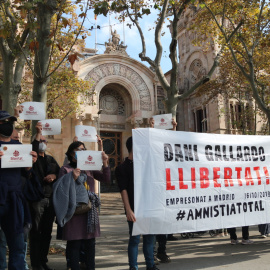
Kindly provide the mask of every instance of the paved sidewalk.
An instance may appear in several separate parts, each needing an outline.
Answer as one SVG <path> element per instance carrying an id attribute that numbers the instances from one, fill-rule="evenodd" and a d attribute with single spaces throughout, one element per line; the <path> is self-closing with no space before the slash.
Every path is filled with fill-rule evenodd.
<path id="1" fill-rule="evenodd" d="M 168 264 L 161 264 L 158 266 L 160 270 L 178 270 L 207 269 L 212 270 L 217 269 L 244 270 L 266 270 L 270 269 L 270 237 L 263 239 L 259 237 L 257 226 L 252 226 L 250 230 L 251 239 L 254 240 L 254 244 L 245 246 L 240 244 L 234 246 L 230 245 L 229 237 L 225 237 L 213 238 L 207 233 L 201 236 L 190 239 L 182 239 L 180 235 L 175 235 L 180 240 L 167 243 L 167 250 L 172 262 Z M 128 269 L 127 255 L 128 229 L 125 216 L 123 212 L 122 204 L 119 193 L 115 194 L 102 194 L 102 206 L 100 219 L 101 225 L 101 237 L 97 238 L 96 253 L 96 269 L 105 270 L 115 270 Z M 57 270 L 66 270 L 65 256 L 61 254 L 49 255 L 49 265 Z M 142 253 L 142 244 L 140 244 L 139 251 L 139 269 L 145 269 L 144 260 Z M 56 227 L 54 227 L 52 246 L 64 246 L 65 242 L 55 240 Z M 236 230 L 240 241 L 241 237 L 241 230 L 240 228 Z"/>

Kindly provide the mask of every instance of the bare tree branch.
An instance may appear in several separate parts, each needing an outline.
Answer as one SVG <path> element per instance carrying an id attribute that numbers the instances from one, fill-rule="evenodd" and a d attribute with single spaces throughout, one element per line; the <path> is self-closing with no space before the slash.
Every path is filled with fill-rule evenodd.
<path id="1" fill-rule="evenodd" d="M 56 24 L 55 29 L 53 40 L 51 47 L 52 48 L 50 53 L 49 60 L 46 72 L 45 74 L 47 74 L 49 69 L 50 64 L 52 59 L 52 57 L 54 50 L 54 46 L 56 39 L 56 34 L 58 26 L 60 19 L 61 9 L 62 5 L 64 2 L 65 1 L 61 1 L 60 8 L 60 12 L 57 16 Z"/>
<path id="2" fill-rule="evenodd" d="M 24 56 L 27 63 L 27 64 L 34 75 L 34 76 L 38 77 L 38 76 L 34 71 L 25 53 L 23 49 L 20 45 L 18 42 L 18 44 Z"/>
<path id="3" fill-rule="evenodd" d="M 6 14 L 10 20 L 11 21 L 12 29 L 13 33 L 15 33 L 17 29 L 17 25 L 16 21 L 14 17 L 11 13 L 7 5 L 5 5 L 6 1 L 5 0 L 4 6 L 5 6 L 5 10 Z"/>
<path id="4" fill-rule="evenodd" d="M 75 44 L 78 39 L 80 33 L 84 24 L 86 17 L 86 15 L 85 15 L 84 18 L 81 24 L 78 32 L 76 36 L 74 41 L 70 47 L 68 51 L 59 63 L 55 68 L 56 69 L 53 69 L 51 73 L 47 74 L 47 76 L 43 79 L 45 80 L 51 76 L 60 66 L 69 54 Z M 86 6 L 85 10 L 85 14 L 88 12 L 87 11 L 89 3 L 89 0 L 88 0 Z"/>
<path id="5" fill-rule="evenodd" d="M 171 74 L 171 79 L 170 84 L 173 89 L 177 89 L 177 72 L 178 68 L 177 53 L 177 25 L 178 21 L 175 7 L 173 7 L 173 16 L 174 18 L 172 24 L 172 31 L 171 35 L 172 35 L 170 46 L 170 53 L 169 57 L 171 61 L 172 65 Z"/>
<path id="6" fill-rule="evenodd" d="M 264 7 L 265 3 L 265 0 L 262 0 L 260 12 L 258 17 L 258 21 L 257 30 L 259 32 L 261 32 L 261 20 Z"/>
<path id="7" fill-rule="evenodd" d="M 160 64 L 161 59 L 162 55 L 162 49 L 161 39 L 160 39 L 162 27 L 164 22 L 168 7 L 169 1 L 170 0 L 165 0 L 163 4 L 161 14 L 156 27 L 155 32 L 155 40 L 156 50 L 157 48 L 156 56 L 154 61 L 156 66 L 158 67 Z"/>
<path id="8" fill-rule="evenodd" d="M 28 28 L 24 30 L 21 36 L 21 41 L 19 42 L 21 47 L 23 47 L 26 40 L 29 34 L 30 30 L 29 28 Z"/>
<path id="9" fill-rule="evenodd" d="M 222 23 L 221 27 L 223 28 L 224 27 L 225 19 L 226 3 L 227 2 L 226 0 L 223 7 L 222 18 Z"/>

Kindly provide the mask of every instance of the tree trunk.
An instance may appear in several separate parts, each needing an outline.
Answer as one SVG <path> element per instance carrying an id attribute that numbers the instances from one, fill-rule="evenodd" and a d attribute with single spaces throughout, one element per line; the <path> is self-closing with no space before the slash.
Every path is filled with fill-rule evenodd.
<path id="1" fill-rule="evenodd" d="M 51 50 L 49 34 L 50 34 L 51 21 L 56 9 L 56 2 L 53 0 L 47 0 L 49 1 L 38 3 L 38 10 L 37 19 L 39 26 L 37 33 L 37 45 L 35 53 L 34 72 L 35 72 L 33 90 L 33 101 L 42 102 L 46 103 L 47 97 L 47 85 L 50 79 L 46 78 L 48 70 L 50 59 L 50 54 Z"/>
<path id="2" fill-rule="evenodd" d="M 1 88 L 2 108 L 2 109 L 7 111 L 11 114 L 15 113 L 14 112 L 14 108 L 15 108 L 17 104 L 17 100 L 20 89 L 20 85 L 16 85 L 15 81 L 14 80 L 14 67 L 15 57 L 11 54 L 13 53 L 5 53 L 7 54 L 2 54 L 3 60 L 3 83 Z"/>
<path id="3" fill-rule="evenodd" d="M 47 0 L 49 1 L 38 3 L 38 10 L 37 19 L 39 26 L 37 33 L 37 38 L 38 50 L 36 46 L 36 50 L 35 53 L 34 72 L 33 101 L 40 102 L 44 102 L 46 109 L 47 95 L 47 86 L 50 78 L 46 78 L 50 62 L 50 54 L 51 50 L 50 41 L 50 37 L 49 39 L 52 17 L 55 13 L 56 7 L 56 1 L 52 0 Z M 32 135 L 36 134 L 35 133 L 35 126 L 37 121 L 32 121 Z"/>
<path id="4" fill-rule="evenodd" d="M 269 110 L 266 114 L 268 121 L 268 135 L 270 135 L 270 112 Z"/>
<path id="5" fill-rule="evenodd" d="M 178 100 L 178 96 L 176 93 L 175 95 L 171 94 L 171 91 L 170 91 L 166 94 L 168 95 L 166 101 L 167 112 L 170 113 L 172 113 L 172 117 L 175 119 L 176 119 L 176 115 L 177 107 L 179 99 Z"/>

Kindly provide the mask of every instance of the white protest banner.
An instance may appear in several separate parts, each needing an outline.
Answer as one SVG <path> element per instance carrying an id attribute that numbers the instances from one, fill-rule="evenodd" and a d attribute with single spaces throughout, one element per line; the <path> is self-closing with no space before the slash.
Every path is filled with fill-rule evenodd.
<path id="1" fill-rule="evenodd" d="M 224 135 L 184 132 L 151 129 L 133 129 L 134 186 L 135 198 L 135 213 L 136 221 L 133 228 L 133 234 L 164 234 L 201 231 L 215 229 L 237 227 L 250 225 L 270 223 L 270 136 Z"/>
<path id="2" fill-rule="evenodd" d="M 46 118 L 45 113 L 45 104 L 42 102 L 25 102 L 21 104 L 23 110 L 20 114 L 19 118 L 23 120 L 43 120 Z"/>
<path id="3" fill-rule="evenodd" d="M 88 142 L 97 142 L 97 132 L 95 127 L 91 126 L 82 125 L 78 125 L 76 126 L 75 127 L 75 134 L 78 138 L 79 141 Z"/>
<path id="4" fill-rule="evenodd" d="M 102 151 L 76 151 L 77 157 L 77 168 L 81 169 L 82 170 L 101 170 L 103 164 L 102 159 Z"/>
<path id="5" fill-rule="evenodd" d="M 4 153 L 4 154 L 1 159 L 1 168 L 6 168 L 27 167 L 32 167 L 32 155 L 29 154 L 32 150 L 32 145 L 30 144 L 23 144 L 25 145 L 17 144 L 3 144 L 2 143 L 1 148 Z"/>
<path id="6" fill-rule="evenodd" d="M 171 129 L 173 128 L 172 121 L 172 114 L 163 114 L 161 115 L 157 115 L 153 116 L 154 122 L 155 120 L 154 127 L 154 128 L 161 129 Z"/>
<path id="7" fill-rule="evenodd" d="M 61 123 L 60 119 L 48 119 L 39 121 L 42 125 L 42 135 L 56 135 L 61 134 Z"/>

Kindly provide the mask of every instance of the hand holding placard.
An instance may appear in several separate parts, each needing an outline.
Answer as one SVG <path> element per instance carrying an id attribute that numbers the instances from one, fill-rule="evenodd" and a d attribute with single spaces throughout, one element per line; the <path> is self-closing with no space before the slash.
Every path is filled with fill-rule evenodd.
<path id="1" fill-rule="evenodd" d="M 161 115 L 157 115 L 153 116 L 154 122 L 154 128 L 161 129 L 173 129 L 172 120 L 172 114 L 163 114 Z"/>
<path id="2" fill-rule="evenodd" d="M 103 162 L 103 158 L 104 158 L 101 151 L 77 151 L 77 167 L 82 170 L 101 170 Z"/>
<path id="3" fill-rule="evenodd" d="M 25 102 L 20 105 L 19 118 L 23 120 L 44 120 L 45 118 L 45 104 L 42 102 Z"/>
<path id="4" fill-rule="evenodd" d="M 43 136 L 48 135 L 56 135 L 61 134 L 61 123 L 60 119 L 45 119 L 47 120 L 42 120 L 38 122 L 42 125 L 42 134 Z"/>
<path id="5" fill-rule="evenodd" d="M 97 132 L 95 127 L 91 126 L 82 125 L 78 125 L 76 126 L 75 127 L 75 134 L 78 138 L 79 141 L 88 142 L 97 142 Z"/>
<path id="6" fill-rule="evenodd" d="M 22 145 L 18 144 L 2 144 L 1 146 L 3 154 L 1 158 L 1 168 L 13 168 L 28 167 L 32 167 L 33 158 L 31 154 L 32 152 L 32 145 L 30 144 L 26 144 Z"/>

